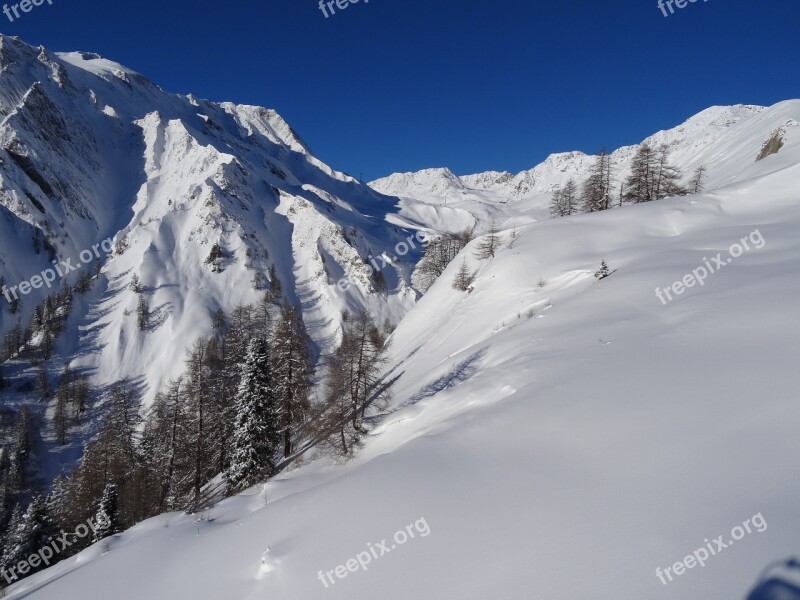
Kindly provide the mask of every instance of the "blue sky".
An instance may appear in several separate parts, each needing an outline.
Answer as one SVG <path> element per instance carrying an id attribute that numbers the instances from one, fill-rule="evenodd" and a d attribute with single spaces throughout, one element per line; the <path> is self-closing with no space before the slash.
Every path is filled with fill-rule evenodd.
<path id="1" fill-rule="evenodd" d="M 445 165 L 460 175 L 489 169 L 517 171 L 534 166 L 552 152 L 572 150 L 593 151 L 637 142 L 658 129 L 672 127 L 709 105 L 742 103 L 769 104 L 800 95 L 800 1 L 792 0 L 699 0 L 665 18 L 654 0 L 373 0 L 360 2 L 325 18 L 316 0 L 240 0 L 227 3 L 204 0 L 51 0 L 10 22 L 0 13 L 0 32 L 55 50 L 94 51 L 143 73 L 168 90 L 212 99 L 262 105 L 279 110 L 324 162 L 367 180 L 395 172 Z"/>

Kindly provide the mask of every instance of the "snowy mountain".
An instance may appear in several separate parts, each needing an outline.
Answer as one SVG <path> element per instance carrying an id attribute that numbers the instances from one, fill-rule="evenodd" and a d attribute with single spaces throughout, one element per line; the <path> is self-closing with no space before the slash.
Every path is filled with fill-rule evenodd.
<path id="1" fill-rule="evenodd" d="M 369 414 L 370 431 L 357 457 L 345 464 L 315 451 L 271 480 L 195 514 L 171 513 L 144 521 L 8 588 L 10 598 L 95 600 L 139 598 L 447 598 L 673 599 L 743 598 L 768 562 L 800 553 L 798 400 L 794 382 L 800 335 L 797 313 L 800 210 L 800 99 L 765 107 L 714 107 L 647 141 L 668 145 L 685 178 L 700 164 L 707 168 L 706 192 L 558 219 L 546 219 L 550 193 L 569 178 L 585 179 L 594 159 L 581 153 L 556 154 L 530 171 L 457 177 L 445 168 L 392 176 L 366 186 L 320 162 L 282 119 L 271 111 L 168 94 L 138 74 L 92 54 L 52 54 L 4 36 L 0 41 L 2 112 L 0 268 L 6 284 L 26 280 L 50 266 L 49 250 L 66 259 L 111 236 L 115 244 L 90 292 L 78 300 L 57 359 L 73 357 L 75 367 L 88 367 L 101 384 L 127 375 L 145 381 L 148 399 L 182 368 L 183 353 L 195 337 L 211 330 L 214 311 L 258 300 L 253 274 L 277 273 L 285 293 L 302 306 L 303 318 L 319 351 L 331 350 L 341 336 L 341 309 L 367 306 L 375 319 L 397 322 L 383 376 L 394 383 L 392 403 Z M 439 231 L 484 230 L 491 216 L 501 223 L 497 253 L 490 259 L 475 258 L 482 239 L 473 240 L 422 297 L 410 285 L 418 252 L 396 258 L 396 245 L 416 229 Z M 390 256 L 385 293 L 368 276 L 343 291 L 337 280 L 382 253 Z M 136 328 L 135 272 L 153 309 L 153 326 L 144 336 Z M 674 566 L 719 539 L 725 548 L 683 570 Z M 634 146 L 612 153 L 619 177 L 628 174 Z M 463 263 L 474 278 L 468 292 L 451 285 Z M 21 308 L 27 319 L 46 289 L 27 294 Z M 0 391 L 10 405 L 33 391 Z M 17 319 L 4 306 L 2 326 L 6 331 Z M 17 363 L 11 381 L 32 377 Z M 602 260 L 610 266 L 610 277 L 595 277 Z M 205 264 L 215 243 L 221 254 Z"/>
<path id="2" fill-rule="evenodd" d="M 416 252 L 392 259 L 383 273 L 388 291 L 377 293 L 375 283 L 361 272 L 371 256 L 384 254 L 409 235 L 387 221 L 396 211 L 397 200 L 381 195 L 316 158 L 286 122 L 274 111 L 252 106 L 217 103 L 167 93 L 146 78 L 118 64 L 89 53 L 54 54 L 6 36 L 0 37 L 0 111 L 4 117 L 0 129 L 0 273 L 9 288 L 46 270 L 55 256 L 81 266 L 80 253 L 105 239 L 113 238 L 114 249 L 102 266 L 102 280 L 71 317 L 74 335 L 63 341 L 60 351 L 65 359 L 77 352 L 74 367 L 91 369 L 100 385 L 125 377 L 142 378 L 148 399 L 182 368 L 180 357 L 194 338 L 208 332 L 216 309 L 230 310 L 236 304 L 256 301 L 263 292 L 253 288 L 255 276 L 267 287 L 272 268 L 290 302 L 302 304 L 304 319 L 320 351 L 328 351 L 340 337 L 342 309 L 368 307 L 376 319 L 397 322 L 417 299 L 408 279 Z M 41 287 L 21 296 L 21 312 L 11 315 L 5 298 L 0 313 L 0 335 L 17 322 L 26 323 L 51 288 Z M 139 276 L 156 324 L 147 336 L 135 336 L 137 297 L 128 287 L 134 274 Z M 352 287 L 343 292 L 336 284 L 346 273 L 354 273 Z M 214 266 L 203 263 L 216 243 L 221 253 Z"/>
<path id="3" fill-rule="evenodd" d="M 522 223 L 549 217 L 549 205 L 554 190 L 565 185 L 570 178 L 580 185 L 587 179 L 594 162 L 594 157 L 576 151 L 550 155 L 545 161 L 531 169 L 517 174 L 493 171 L 459 177 L 446 168 L 424 170 L 412 173 L 397 173 L 370 183 L 371 187 L 382 193 L 447 208 L 447 213 L 463 213 L 459 222 L 464 224 L 485 221 L 489 215 Z M 711 107 L 672 129 L 658 132 L 642 141 L 654 147 L 666 144 L 670 149 L 671 160 L 683 171 L 687 182 L 693 170 L 702 165 L 706 165 L 709 184 L 714 187 L 736 181 L 739 174 L 729 169 L 718 148 L 754 119 L 762 118 L 765 107 L 738 105 L 727 107 Z M 625 146 L 611 153 L 612 164 L 616 175 L 616 191 L 629 172 L 637 146 Z M 419 209 L 416 202 L 409 202 L 405 211 L 414 214 Z M 410 218 L 410 223 L 425 219 L 421 214 L 418 219 Z"/>

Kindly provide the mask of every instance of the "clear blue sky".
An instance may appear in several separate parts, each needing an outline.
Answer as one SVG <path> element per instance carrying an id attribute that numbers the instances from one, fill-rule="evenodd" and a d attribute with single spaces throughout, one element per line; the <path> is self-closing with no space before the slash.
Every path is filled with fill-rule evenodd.
<path id="1" fill-rule="evenodd" d="M 552 152 L 578 149 L 588 152 L 635 143 L 656 130 L 674 126 L 709 105 L 742 103 L 769 104 L 800 95 L 800 0 L 699 0 L 665 18 L 654 0 L 378 0 L 362 1 L 326 19 L 315 0 L 104 0 L 48 0 L 12 23 L 0 13 L 0 32 L 58 51 L 81 50 L 97 52 L 143 73 L 168 90 L 212 99 L 262 105 L 279 110 L 324 162 L 369 180 L 393 172 L 447 165 L 459 175 L 491 169 L 517 171 L 532 167 Z"/>

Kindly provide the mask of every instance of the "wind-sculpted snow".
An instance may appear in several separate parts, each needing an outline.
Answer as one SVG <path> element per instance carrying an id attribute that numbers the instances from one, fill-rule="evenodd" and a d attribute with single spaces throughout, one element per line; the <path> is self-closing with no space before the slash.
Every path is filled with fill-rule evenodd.
<path id="1" fill-rule="evenodd" d="M 0 203 L 12 230 L 31 234 L 0 238 L 0 274 L 11 286 L 46 269 L 53 255 L 70 257 L 110 236 L 117 249 L 103 267 L 102 282 L 95 286 L 93 299 L 74 320 L 83 326 L 66 334 L 65 352 L 58 361 L 74 360 L 73 367 L 90 369 L 98 386 L 126 377 L 142 381 L 146 403 L 169 378 L 181 373 L 184 350 L 197 337 L 209 333 L 213 312 L 256 301 L 263 293 L 252 285 L 257 272 L 265 282 L 272 266 L 289 301 L 302 303 L 310 334 L 322 352 L 333 348 L 340 334 L 342 310 L 369 307 L 376 318 L 397 322 L 417 298 L 410 286 L 410 272 L 417 253 L 397 260 L 387 273 L 390 289 L 378 293 L 368 277 L 346 292 L 335 287 L 340 274 L 386 251 L 409 234 L 388 221 L 398 210 L 398 200 L 386 197 L 318 160 L 286 122 L 273 110 L 169 94 L 137 72 L 91 53 L 54 54 L 5 36 L 0 37 L 0 108 L 4 116 L 0 129 Z M 126 287 L 134 273 L 139 276 L 155 318 L 152 329 L 142 336 L 135 330 L 136 295 Z M 33 290 L 16 316 L 0 309 L 0 336 L 20 319 L 26 323 L 47 290 Z M 215 243 L 225 254 L 217 270 L 204 263 Z M 33 240 L 37 235 L 50 253 L 35 250 Z"/>
<path id="2" fill-rule="evenodd" d="M 726 130 L 700 152 L 717 178 L 709 192 L 519 226 L 516 240 L 506 228 L 494 259 L 475 259 L 476 239 L 407 314 L 394 333 L 385 377 L 395 381 L 391 407 L 373 418 L 374 427 L 357 459 L 343 465 L 319 458 L 197 515 L 171 514 L 148 520 L 12 587 L 10 592 L 33 600 L 168 597 L 214 600 L 221 598 L 445 598 L 517 600 L 524 598 L 690 600 L 744 597 L 768 563 L 795 555 L 800 537 L 797 423 L 800 417 L 795 381 L 800 327 L 797 316 L 800 210 L 797 181 L 800 171 L 800 135 L 788 127 L 780 152 L 755 162 L 764 141 L 779 125 L 800 116 L 800 101 L 781 104 Z M 313 203 L 330 202 L 332 211 L 345 210 L 324 192 L 312 187 L 314 202 L 280 192 L 276 214 L 295 253 L 319 241 L 326 255 L 338 253 L 336 236 L 315 233 L 328 225 L 316 216 Z M 757 228 L 765 241 L 669 304 L 661 303 L 653 290 L 687 275 L 707 258 L 726 250 Z M 424 515 L 429 537 L 391 550 L 395 532 Z M 347 561 L 385 538 L 388 558 L 351 569 Z M 463 259 L 475 275 L 471 293 L 456 291 L 451 285 Z M 308 261 L 302 280 L 321 277 L 319 261 Z M 688 556 L 703 558 L 704 566 L 675 569 Z M 599 281 L 594 275 L 604 260 L 611 274 Z M 708 546 L 725 551 L 704 560 Z M 736 524 L 755 523 L 746 537 Z"/>

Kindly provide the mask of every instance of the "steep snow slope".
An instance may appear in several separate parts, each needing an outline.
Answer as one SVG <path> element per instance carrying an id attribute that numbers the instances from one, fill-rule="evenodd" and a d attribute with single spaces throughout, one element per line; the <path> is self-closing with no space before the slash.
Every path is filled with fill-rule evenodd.
<path id="1" fill-rule="evenodd" d="M 12 598 L 89 600 L 178 597 L 199 600 L 225 598 L 444 598 L 675 599 L 742 598 L 766 562 L 800 552 L 798 399 L 794 376 L 800 355 L 796 299 L 800 291 L 800 199 L 800 129 L 788 127 L 783 150 L 755 164 L 754 157 L 778 122 L 800 118 L 800 101 L 780 104 L 719 140 L 717 176 L 736 180 L 711 192 L 590 215 L 538 222 L 521 228 L 519 238 L 490 261 L 476 262 L 469 247 L 464 253 L 478 274 L 471 294 L 451 289 L 457 260 L 403 320 L 393 336 L 391 378 L 397 378 L 394 409 L 381 417 L 358 460 L 342 466 L 318 460 L 266 484 L 267 506 L 258 487 L 199 516 L 165 515 L 113 538 L 106 548 L 95 547 L 12 588 Z M 768 526 L 750 534 L 664 586 L 655 574 L 718 537 L 726 544 L 734 527 L 759 514 Z M 719 253 L 725 266 L 664 306 L 655 295 Z M 385 540 L 390 551 L 325 588 L 319 576 Z M 422 518 L 430 531 L 398 545 L 392 535 Z M 729 248 L 750 235 L 750 249 L 727 264 Z M 600 282 L 591 275 L 604 257 L 615 273 Z"/>
<path id="2" fill-rule="evenodd" d="M 368 307 L 376 319 L 398 321 L 417 299 L 408 275 L 418 256 L 394 257 L 383 274 L 389 287 L 384 294 L 362 271 L 371 255 L 393 254 L 392 247 L 411 233 L 388 222 L 398 203 L 320 162 L 279 114 L 260 107 L 215 103 L 168 93 L 132 70 L 91 53 L 55 53 L 0 35 L 0 276 L 10 288 L 45 270 L 54 258 L 77 260 L 80 253 L 107 238 L 114 239 L 114 250 L 104 265 L 102 279 L 73 318 L 73 334 L 67 336 L 54 363 L 58 368 L 75 356 L 72 367 L 89 369 L 99 387 L 126 376 L 143 383 L 145 403 L 183 368 L 183 351 L 196 337 L 209 333 L 213 313 L 220 308 L 230 311 L 236 304 L 256 302 L 264 292 L 252 288 L 256 272 L 266 281 L 273 266 L 288 300 L 302 304 L 304 319 L 320 351 L 329 350 L 340 338 L 342 309 Z M 23 297 L 21 315 L 11 314 L 4 298 L 0 307 L 0 336 L 20 319 L 24 326 L 49 289 L 40 288 Z M 151 330 L 141 335 L 136 324 L 137 295 L 128 287 L 134 274 L 139 276 L 153 316 Z M 223 250 L 216 269 L 204 262 L 215 243 Z M 353 271 L 353 286 L 344 292 L 336 286 L 339 279 Z"/>

